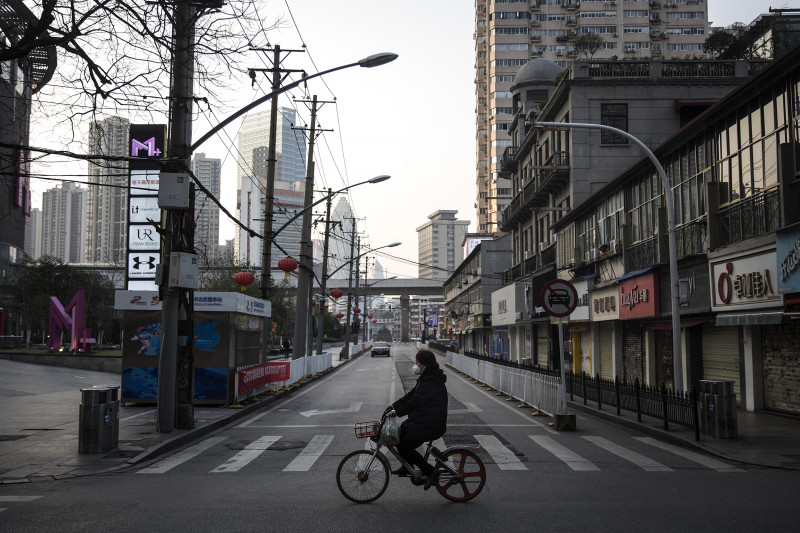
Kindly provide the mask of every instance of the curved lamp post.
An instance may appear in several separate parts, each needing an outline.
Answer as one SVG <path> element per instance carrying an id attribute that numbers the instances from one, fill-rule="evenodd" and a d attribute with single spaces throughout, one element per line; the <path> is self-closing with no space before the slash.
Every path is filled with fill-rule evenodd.
<path id="1" fill-rule="evenodd" d="M 655 168 L 665 188 L 665 197 L 668 221 L 669 271 L 670 275 L 673 353 L 675 377 L 675 390 L 683 391 L 683 366 L 681 340 L 680 311 L 680 301 L 677 260 L 677 243 L 675 226 L 676 222 L 673 194 L 669 179 L 663 167 L 653 152 L 641 141 L 629 133 L 614 127 L 604 125 L 585 123 L 553 122 L 542 122 L 534 120 L 532 127 L 538 129 L 569 129 L 573 128 L 598 129 L 612 132 L 630 140 L 639 147 L 644 154 L 648 157 Z M 563 369 L 563 360 L 561 364 Z"/>

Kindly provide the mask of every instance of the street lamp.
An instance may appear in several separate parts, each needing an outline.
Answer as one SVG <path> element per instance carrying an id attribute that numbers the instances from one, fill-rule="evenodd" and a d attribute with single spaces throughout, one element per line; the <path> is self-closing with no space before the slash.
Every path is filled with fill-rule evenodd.
<path id="1" fill-rule="evenodd" d="M 301 253 L 300 262 L 301 270 L 298 274 L 298 281 L 297 290 L 293 358 L 299 358 L 305 356 L 308 350 L 310 354 L 311 341 L 308 337 L 308 311 L 313 292 L 313 268 L 312 259 L 308 253 Z M 301 216 L 320 203 L 329 199 L 339 193 L 360 185 L 379 183 L 390 179 L 390 175 L 379 175 L 368 180 L 362 181 L 328 194 L 307 206 L 297 213 L 275 232 L 272 238 Z M 310 236 L 310 218 L 309 225 L 303 228 Z M 323 273 L 323 281 L 328 277 Z M 301 247 L 305 247 L 306 243 L 301 243 Z"/>
<path id="2" fill-rule="evenodd" d="M 667 210 L 668 224 L 669 264 L 670 275 L 673 351 L 675 364 L 676 390 L 683 390 L 683 378 L 680 317 L 680 295 L 678 278 L 677 255 L 676 225 L 674 202 L 670 182 L 663 167 L 655 155 L 644 143 L 634 136 L 620 129 L 604 125 L 585 123 L 553 122 L 542 122 L 534 120 L 532 126 L 536 129 L 569 129 L 573 128 L 594 129 L 609 131 L 627 138 L 637 145 L 650 160 L 656 169 L 665 188 L 665 198 Z M 563 369 L 563 360 L 561 364 Z"/>
<path id="3" fill-rule="evenodd" d="M 390 62 L 396 59 L 399 55 L 392 53 L 378 53 L 367 57 L 356 62 L 336 67 L 314 74 L 301 77 L 301 79 L 281 87 L 253 101 L 224 120 L 210 130 L 193 144 L 190 146 L 189 153 L 193 152 L 207 140 L 236 119 L 274 97 L 290 90 L 314 78 L 340 70 L 356 66 L 370 68 L 382 65 Z"/>
<path id="4" fill-rule="evenodd" d="M 348 280 L 348 290 L 346 312 L 345 341 L 342 353 L 342 359 L 349 359 L 350 331 L 351 320 L 350 322 L 352 299 L 352 267 Z M 341 265 L 328 276 L 329 278 L 345 265 L 352 265 L 353 261 L 358 261 L 362 256 L 380 249 L 399 246 L 402 242 L 395 242 L 390 244 L 370 249 L 360 254 Z"/>

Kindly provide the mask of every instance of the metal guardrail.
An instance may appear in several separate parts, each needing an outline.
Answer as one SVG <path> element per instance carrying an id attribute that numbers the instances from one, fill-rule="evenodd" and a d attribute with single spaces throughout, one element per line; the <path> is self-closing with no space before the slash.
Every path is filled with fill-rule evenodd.
<path id="1" fill-rule="evenodd" d="M 524 402 L 545 413 L 551 415 L 558 411 L 558 390 L 561 379 L 557 376 L 534 372 L 525 369 L 506 366 L 448 351 L 446 355 L 447 364 L 492 388 L 505 393 Z"/>

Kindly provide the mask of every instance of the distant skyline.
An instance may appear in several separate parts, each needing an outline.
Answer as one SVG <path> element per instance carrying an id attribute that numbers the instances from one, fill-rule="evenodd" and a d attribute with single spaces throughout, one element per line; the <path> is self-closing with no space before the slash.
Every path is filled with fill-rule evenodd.
<path id="1" fill-rule="evenodd" d="M 407 261 L 398 261 L 380 252 L 376 254 L 387 276 L 417 277 L 417 227 L 425 222 L 429 214 L 438 210 L 458 210 L 457 218 L 470 221 L 469 232 L 478 231 L 475 224 L 474 49 L 474 3 L 459 0 L 388 2 L 373 2 L 366 10 L 362 1 L 292 0 L 285 2 L 264 2 L 263 17 L 283 20 L 281 29 L 269 33 L 271 44 L 298 50 L 305 45 L 307 53 L 293 53 L 284 60 L 284 68 L 304 68 L 310 73 L 353 62 L 374 53 L 387 51 L 399 54 L 397 61 L 371 69 L 354 67 L 308 82 L 308 94 L 338 102 L 321 106 L 318 126 L 335 131 L 323 133 L 317 140 L 315 189 L 337 189 L 384 173 L 393 179 L 377 184 L 352 188 L 348 197 L 356 217 L 365 219 L 359 224 L 372 248 L 399 241 L 402 245 L 386 251 Z M 236 140 L 240 119 L 197 149 L 208 157 L 222 159 L 222 202 L 231 212 L 235 212 L 237 165 Z M 269 90 L 269 81 L 259 72 L 255 89 L 243 73 L 240 89 L 226 99 L 227 109 L 197 110 L 193 131 L 197 139 L 222 119 Z M 709 20 L 713 26 L 726 26 L 736 21 L 748 24 L 760 14 L 768 12 L 771 1 L 709 0 Z M 293 102 L 304 93 L 293 91 L 282 96 L 279 105 L 297 108 L 300 126 L 307 123 L 309 114 L 305 104 Z M 235 226 L 223 216 L 220 221 L 220 242 L 233 238 Z M 41 193 L 54 183 L 34 180 L 35 206 L 41 205 Z M 267 68 L 266 59 L 253 52 L 252 67 Z M 47 127 L 32 125 L 35 134 L 45 137 Z"/>

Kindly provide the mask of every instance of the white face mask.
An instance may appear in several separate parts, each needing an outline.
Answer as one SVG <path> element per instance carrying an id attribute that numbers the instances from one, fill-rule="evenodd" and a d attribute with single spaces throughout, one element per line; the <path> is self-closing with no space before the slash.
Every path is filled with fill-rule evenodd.
<path id="1" fill-rule="evenodd" d="M 417 375 L 421 373 L 421 368 L 415 363 L 411 368 L 412 372 Z"/>

